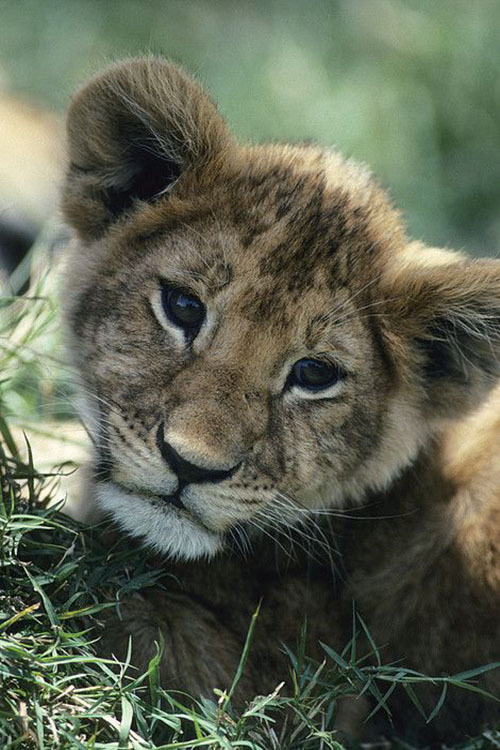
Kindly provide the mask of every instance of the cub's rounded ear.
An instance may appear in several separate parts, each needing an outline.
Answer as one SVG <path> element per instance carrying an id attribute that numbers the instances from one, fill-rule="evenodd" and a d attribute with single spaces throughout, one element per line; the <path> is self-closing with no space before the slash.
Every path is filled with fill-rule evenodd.
<path id="1" fill-rule="evenodd" d="M 458 417 L 477 406 L 500 377 L 500 261 L 491 259 L 471 260 L 457 253 L 425 247 L 419 243 L 413 243 L 400 257 L 390 264 L 384 279 L 389 300 L 390 315 L 387 319 L 391 329 L 395 324 L 410 345 L 412 368 L 416 368 L 422 385 L 425 402 L 433 414 L 440 417 Z"/>
<path id="2" fill-rule="evenodd" d="M 214 103 L 200 85 L 173 63 L 151 57 L 130 60 L 113 65 L 89 81 L 75 96 L 70 106 L 67 119 L 69 165 L 63 196 L 63 209 L 67 219 L 84 239 L 94 239 L 100 236 L 110 224 L 140 201 L 152 202 L 165 195 L 187 173 L 217 174 L 214 163 L 222 160 L 232 143 L 232 139 Z"/>

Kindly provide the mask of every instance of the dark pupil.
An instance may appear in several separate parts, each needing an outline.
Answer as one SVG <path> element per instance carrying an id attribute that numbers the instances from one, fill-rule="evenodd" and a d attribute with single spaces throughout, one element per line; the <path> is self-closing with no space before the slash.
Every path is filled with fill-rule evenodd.
<path id="1" fill-rule="evenodd" d="M 180 290 L 172 289 L 167 288 L 164 292 L 164 307 L 169 318 L 179 327 L 191 329 L 199 327 L 204 317 L 205 312 L 204 307 L 199 299 Z"/>
<path id="2" fill-rule="evenodd" d="M 339 370 L 334 366 L 317 360 L 307 359 L 297 361 L 293 368 L 293 372 L 295 383 L 303 387 L 313 389 L 318 389 L 325 388 L 335 383 L 339 378 Z"/>

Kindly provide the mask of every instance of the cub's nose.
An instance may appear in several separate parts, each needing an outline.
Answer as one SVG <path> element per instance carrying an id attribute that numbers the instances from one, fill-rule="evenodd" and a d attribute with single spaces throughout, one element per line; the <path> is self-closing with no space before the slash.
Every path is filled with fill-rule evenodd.
<path id="1" fill-rule="evenodd" d="M 176 475 L 181 486 L 194 483 L 214 482 L 219 482 L 229 478 L 235 473 L 241 464 L 241 462 L 239 462 L 229 469 L 216 469 L 203 467 L 185 459 L 175 448 L 164 439 L 164 434 L 163 425 L 160 425 L 157 435 L 157 442 L 160 453 L 170 468 Z"/>

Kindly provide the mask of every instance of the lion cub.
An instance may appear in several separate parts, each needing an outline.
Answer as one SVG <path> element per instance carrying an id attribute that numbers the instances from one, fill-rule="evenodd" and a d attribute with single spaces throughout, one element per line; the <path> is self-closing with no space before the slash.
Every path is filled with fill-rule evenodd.
<path id="1" fill-rule="evenodd" d="M 64 295 L 72 358 L 80 372 L 86 403 L 83 414 L 96 443 L 89 501 L 114 518 L 123 531 L 157 550 L 177 574 L 171 590 L 136 594 L 106 631 L 103 647 L 121 653 L 133 633 L 135 661 L 146 665 L 161 627 L 167 646 L 162 668 L 165 684 L 211 695 L 212 688 L 229 686 L 253 610 L 262 598 L 252 662 L 240 687 L 240 701 L 288 678 L 280 642 L 294 646 L 305 613 L 309 620 L 309 654 L 320 658 L 319 640 L 341 647 L 350 637 L 353 598 L 385 661 L 395 661 L 439 677 L 487 664 L 500 657 L 500 398 L 493 390 L 500 370 L 500 261 L 476 260 L 408 240 L 400 215 L 366 169 L 329 149 L 308 145 L 250 145 L 237 143 L 204 89 L 176 65 L 153 57 L 117 63 L 90 81 L 73 99 L 68 116 L 69 163 L 63 197 L 64 212 L 77 237 L 69 259 Z M 456 732 L 475 732 L 498 716 L 497 704 L 475 692 L 451 691 L 432 728 L 445 740 Z M 480 685 L 499 696 L 499 670 L 486 672 Z M 329 517 L 348 511 L 337 527 L 341 557 Z M 400 705 L 400 727 L 409 722 L 406 706 Z M 420 699 L 431 706 L 435 696 L 427 688 Z M 337 581 L 331 570 L 344 566 Z"/>

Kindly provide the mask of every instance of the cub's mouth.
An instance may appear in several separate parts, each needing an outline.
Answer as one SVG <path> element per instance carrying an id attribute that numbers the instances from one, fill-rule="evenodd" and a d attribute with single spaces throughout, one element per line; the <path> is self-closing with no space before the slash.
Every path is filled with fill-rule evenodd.
<path id="1" fill-rule="evenodd" d="M 186 507 L 183 502 L 181 498 L 181 494 L 178 490 L 177 492 L 171 495 L 166 495 L 160 496 L 160 499 L 167 504 L 173 505 L 173 506 L 186 511 Z"/>
<path id="2" fill-rule="evenodd" d="M 112 517 L 122 530 L 128 534 L 137 538 L 156 551 L 167 556 L 188 560 L 192 560 L 202 557 L 211 557 L 223 547 L 223 534 L 208 527 L 197 511 L 188 507 L 188 501 L 183 499 L 184 492 L 178 490 L 170 495 L 154 495 L 149 492 L 129 489 L 111 481 L 97 482 L 96 491 L 96 499 L 101 509 Z"/>

